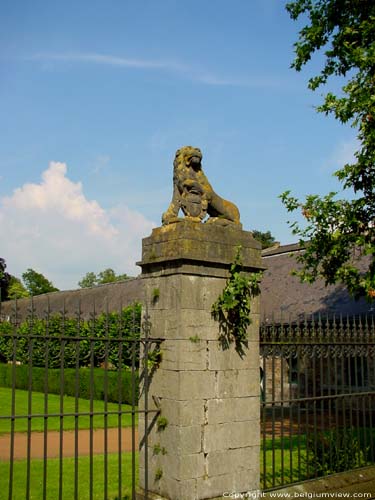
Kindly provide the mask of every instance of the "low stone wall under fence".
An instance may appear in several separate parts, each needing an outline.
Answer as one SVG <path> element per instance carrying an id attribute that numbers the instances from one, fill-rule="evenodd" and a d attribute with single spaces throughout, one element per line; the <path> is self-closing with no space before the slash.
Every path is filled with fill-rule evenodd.
<path id="1" fill-rule="evenodd" d="M 0 303 L 0 316 L 5 319 L 14 316 L 15 309 L 17 312 L 17 318 L 21 321 L 30 315 L 31 306 L 34 314 L 40 317 L 48 312 L 48 314 L 60 313 L 64 312 L 67 317 L 79 314 L 82 319 L 89 319 L 90 315 L 108 311 L 119 311 L 123 308 L 135 302 L 142 302 L 144 298 L 143 295 L 143 281 L 139 278 L 131 278 L 123 281 L 74 290 L 62 291 L 49 293 L 33 297 L 32 299 L 28 298 Z"/>

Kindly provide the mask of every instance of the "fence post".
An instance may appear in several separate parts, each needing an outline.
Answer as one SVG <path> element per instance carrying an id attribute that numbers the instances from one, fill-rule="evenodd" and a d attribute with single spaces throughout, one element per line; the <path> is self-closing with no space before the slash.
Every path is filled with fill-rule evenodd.
<path id="1" fill-rule="evenodd" d="M 153 372 L 152 365 L 148 378 L 148 401 L 146 392 L 142 392 L 140 408 L 159 409 L 160 413 L 157 419 L 148 418 L 147 437 L 145 441 L 145 420 L 141 413 L 139 426 L 141 446 L 140 459 L 140 483 L 139 498 L 146 498 L 145 487 L 149 488 L 148 498 L 163 498 L 171 500 L 192 500 L 221 498 L 234 492 L 242 493 L 259 489 L 259 446 L 260 440 L 259 417 L 260 388 L 258 335 L 259 327 L 259 300 L 253 299 L 248 348 L 241 359 L 232 344 L 225 351 L 219 341 L 219 324 L 212 318 L 211 307 L 225 286 L 229 268 L 234 259 L 237 247 L 241 244 L 244 269 L 248 272 L 257 271 L 261 268 L 260 244 L 254 240 L 251 234 L 235 227 L 196 223 L 186 220 L 154 229 L 151 236 L 143 240 L 142 259 L 141 265 L 151 326 L 151 337 L 163 337 L 161 363 Z"/>

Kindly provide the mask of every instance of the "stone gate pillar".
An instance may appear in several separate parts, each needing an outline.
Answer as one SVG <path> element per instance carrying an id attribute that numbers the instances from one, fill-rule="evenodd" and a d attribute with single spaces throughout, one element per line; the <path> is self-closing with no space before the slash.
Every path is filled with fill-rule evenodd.
<path id="1" fill-rule="evenodd" d="M 154 229 L 151 236 L 143 240 L 141 268 L 144 281 L 151 325 L 151 337 L 163 337 L 161 363 L 150 381 L 149 394 L 149 408 L 155 408 L 155 402 L 160 407 L 163 429 L 158 429 L 157 423 L 151 428 L 148 443 L 148 484 L 155 497 L 173 500 L 186 500 L 222 498 L 225 493 L 235 492 L 240 493 L 257 490 L 259 483 L 260 432 L 259 421 L 260 388 L 258 335 L 259 325 L 259 299 L 254 299 L 252 306 L 252 323 L 249 329 L 249 347 L 242 359 L 232 346 L 224 351 L 218 339 L 220 325 L 211 317 L 211 307 L 225 286 L 229 268 L 236 254 L 236 247 L 241 244 L 244 269 L 249 272 L 262 269 L 259 243 L 250 234 L 235 226 L 223 227 L 219 225 L 194 223 L 186 219 Z M 144 445 L 140 453 L 140 492 L 145 485 L 144 459 L 145 453 Z M 140 418 L 140 441 L 144 434 L 144 419 Z M 145 405 L 141 399 L 140 408 Z"/>

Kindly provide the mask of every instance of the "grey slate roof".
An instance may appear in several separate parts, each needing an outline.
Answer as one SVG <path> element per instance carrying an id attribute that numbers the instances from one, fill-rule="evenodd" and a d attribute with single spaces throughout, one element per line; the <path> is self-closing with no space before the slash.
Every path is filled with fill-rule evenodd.
<path id="1" fill-rule="evenodd" d="M 346 315 L 375 314 L 375 302 L 371 305 L 363 299 L 356 301 L 352 299 L 344 287 L 339 285 L 326 287 L 322 279 L 312 284 L 301 283 L 298 277 L 292 276 L 291 271 L 299 267 L 294 257 L 304 249 L 297 244 L 290 244 L 263 250 L 262 255 L 263 264 L 267 267 L 261 285 L 261 320 L 266 321 L 285 319 L 297 320 L 303 318 L 305 314 Z"/>

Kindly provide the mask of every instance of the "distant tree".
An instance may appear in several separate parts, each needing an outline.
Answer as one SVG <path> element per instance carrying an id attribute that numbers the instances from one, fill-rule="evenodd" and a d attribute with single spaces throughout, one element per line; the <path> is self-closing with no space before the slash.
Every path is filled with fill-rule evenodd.
<path id="1" fill-rule="evenodd" d="M 95 273 L 93 272 L 88 272 L 82 279 L 82 280 L 78 282 L 78 286 L 81 288 L 88 288 L 96 285 L 97 283 L 97 277 Z"/>
<path id="2" fill-rule="evenodd" d="M 27 271 L 22 274 L 22 279 L 25 284 L 26 288 L 30 295 L 34 296 L 50 292 L 59 291 L 43 274 L 39 273 L 34 270 L 29 268 Z"/>
<path id="3" fill-rule="evenodd" d="M 1 258 L 0 259 L 0 300 L 3 301 L 7 300 L 8 296 L 8 292 L 9 284 L 11 277 L 11 275 L 5 271 L 7 266 L 6 267 L 5 259 Z"/>
<path id="4" fill-rule="evenodd" d="M 99 272 L 98 274 L 97 281 L 98 279 L 98 284 L 102 284 L 109 283 L 117 281 L 116 276 L 116 274 L 113 269 L 109 268 L 108 268 L 103 271 Z"/>
<path id="5" fill-rule="evenodd" d="M 125 274 L 116 275 L 115 271 L 111 268 L 107 268 L 96 275 L 94 272 L 88 272 L 82 279 L 78 284 L 81 288 L 92 287 L 101 284 L 111 283 L 128 279 L 130 277 Z"/>
<path id="6" fill-rule="evenodd" d="M 275 239 L 272 235 L 270 231 L 263 232 L 255 229 L 252 232 L 255 239 L 259 241 L 262 245 L 262 249 L 264 249 L 270 247 L 275 244 Z"/>
<path id="7" fill-rule="evenodd" d="M 25 287 L 22 283 L 21 280 L 14 276 L 11 276 L 11 277 L 8 289 L 8 298 L 11 300 L 27 297 L 30 295 L 26 288 Z"/>

